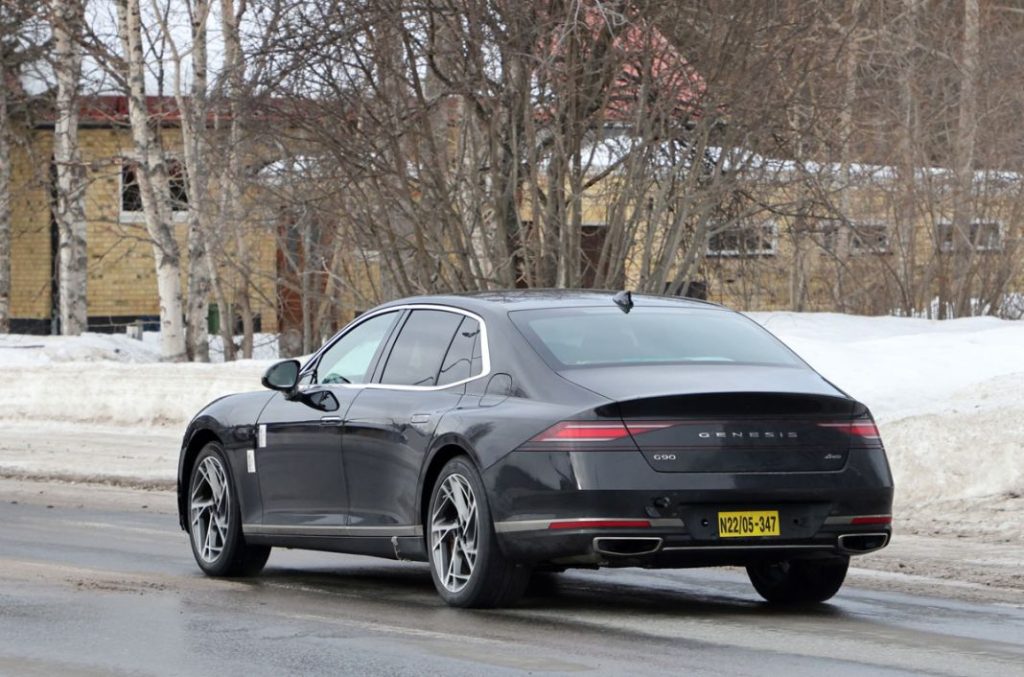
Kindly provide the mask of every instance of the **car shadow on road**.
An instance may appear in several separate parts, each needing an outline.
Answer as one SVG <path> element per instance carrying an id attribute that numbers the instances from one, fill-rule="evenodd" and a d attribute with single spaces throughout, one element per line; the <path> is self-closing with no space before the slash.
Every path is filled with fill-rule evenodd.
<path id="1" fill-rule="evenodd" d="M 664 617 L 789 617 L 818 620 L 839 619 L 849 616 L 838 606 L 830 603 L 792 606 L 774 606 L 761 601 L 753 590 L 729 581 L 724 583 L 716 579 L 711 587 L 703 586 L 698 582 L 670 580 L 652 576 L 650 581 L 636 581 L 638 574 L 632 573 L 627 581 L 617 580 L 615 575 L 592 576 L 585 573 L 553 573 L 539 572 L 534 575 L 523 599 L 513 609 L 530 612 L 557 612 L 574 615 L 637 614 Z M 435 608 L 443 605 L 435 590 L 427 564 L 382 562 L 356 566 L 299 568 L 282 566 L 268 567 L 260 577 L 250 580 L 253 586 L 263 585 L 392 603 L 398 602 L 414 607 Z"/>

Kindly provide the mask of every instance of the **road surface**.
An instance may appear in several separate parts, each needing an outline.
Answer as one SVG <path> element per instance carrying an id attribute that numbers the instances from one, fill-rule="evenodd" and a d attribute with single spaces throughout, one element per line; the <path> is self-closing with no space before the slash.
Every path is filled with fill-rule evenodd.
<path id="1" fill-rule="evenodd" d="M 1020 603 L 953 600 L 945 587 L 921 583 L 918 595 L 878 589 L 871 574 L 855 574 L 833 603 L 803 610 L 775 610 L 759 602 L 741 570 L 568 572 L 539 578 L 520 607 L 498 611 L 449 610 L 435 594 L 425 565 L 321 553 L 275 550 L 262 577 L 246 581 L 212 580 L 200 575 L 174 515 L 171 493 L 0 479 L 0 674 L 23 675 L 355 675 L 654 674 L 761 675 L 879 675 L 918 672 L 947 675 L 1024 675 L 1024 607 Z"/>

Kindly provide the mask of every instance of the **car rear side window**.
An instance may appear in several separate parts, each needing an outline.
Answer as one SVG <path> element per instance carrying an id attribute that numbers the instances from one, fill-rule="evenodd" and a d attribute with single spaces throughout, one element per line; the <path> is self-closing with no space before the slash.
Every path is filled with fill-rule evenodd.
<path id="1" fill-rule="evenodd" d="M 723 310 L 653 307 L 635 307 L 627 314 L 614 307 L 577 307 L 513 312 L 509 314 L 515 325 L 553 368 L 653 364 L 755 364 L 793 366 L 802 364 L 796 356 L 774 337 L 743 316 Z"/>
<path id="2" fill-rule="evenodd" d="M 409 316 L 392 348 L 385 367 L 381 382 L 389 385 L 436 386 L 439 371 L 457 330 L 463 320 L 464 315 L 438 310 L 414 310 Z"/>
<path id="3" fill-rule="evenodd" d="M 446 385 L 468 379 L 481 373 L 482 369 L 481 360 L 476 356 L 479 352 L 480 330 L 479 323 L 474 319 L 467 316 L 463 320 L 455 334 L 441 368 L 438 378 L 437 385 Z"/>

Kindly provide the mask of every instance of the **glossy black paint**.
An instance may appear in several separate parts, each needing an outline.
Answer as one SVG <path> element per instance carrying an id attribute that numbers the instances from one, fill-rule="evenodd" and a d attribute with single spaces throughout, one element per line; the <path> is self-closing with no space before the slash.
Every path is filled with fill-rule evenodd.
<path id="1" fill-rule="evenodd" d="M 340 336 L 376 311 L 426 305 L 457 309 L 477 315 L 487 327 L 490 371 L 464 384 L 430 390 L 391 388 L 379 384 L 384 362 L 402 324 L 401 318 L 373 359 L 371 385 L 309 385 L 310 375 L 332 339 L 304 365 L 297 394 L 266 391 L 229 396 L 206 406 L 187 427 L 179 465 L 179 507 L 183 529 L 190 463 L 206 441 L 217 438 L 225 447 L 240 500 L 246 538 L 253 542 L 423 560 L 424 505 L 440 466 L 454 454 L 468 455 L 481 471 L 495 523 L 520 526 L 497 534 L 505 555 L 530 563 L 678 566 L 747 562 L 766 556 L 757 540 L 722 541 L 710 526 L 717 509 L 778 509 L 783 522 L 783 536 L 772 543 L 809 556 L 836 551 L 838 533 L 889 532 L 889 526 L 826 525 L 828 517 L 891 514 L 893 482 L 881 443 L 853 441 L 834 431 L 815 429 L 816 421 L 868 417 L 867 409 L 802 363 L 793 367 L 699 365 L 577 368 L 556 373 L 546 364 L 509 319 L 509 311 L 612 304 L 612 292 L 515 291 L 405 299 L 380 306 L 341 331 Z M 629 437 L 595 451 L 569 446 L 541 448 L 530 439 L 562 420 L 629 423 L 668 421 L 673 427 Z M 658 536 L 666 548 L 650 557 L 607 559 L 594 554 L 593 539 L 597 536 Z M 656 520 L 649 529 L 548 530 L 543 522 L 571 518 L 631 518 Z M 698 308 L 714 312 L 732 312 L 714 305 L 689 300 L 633 295 L 634 306 Z M 749 437 L 751 431 L 801 431 L 799 444 L 781 438 Z M 257 472 L 248 472 L 246 453 L 253 450 Z M 656 454 L 674 449 L 676 460 L 655 459 Z M 266 446 L 259 446 L 259 426 L 266 426 Z"/>

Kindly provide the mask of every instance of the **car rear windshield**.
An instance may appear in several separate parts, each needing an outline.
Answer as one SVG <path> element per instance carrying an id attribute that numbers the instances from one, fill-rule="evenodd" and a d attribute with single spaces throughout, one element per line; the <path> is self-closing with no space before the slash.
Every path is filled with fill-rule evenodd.
<path id="1" fill-rule="evenodd" d="M 730 311 L 657 307 L 635 307 L 627 314 L 613 306 L 565 308 L 510 312 L 511 320 L 547 362 L 555 369 L 596 366 L 655 364 L 752 364 L 794 366 L 802 364 L 796 356 L 780 342 L 749 319 Z"/>

